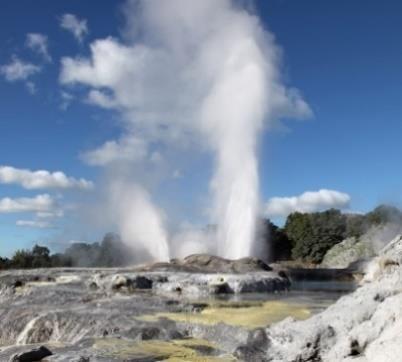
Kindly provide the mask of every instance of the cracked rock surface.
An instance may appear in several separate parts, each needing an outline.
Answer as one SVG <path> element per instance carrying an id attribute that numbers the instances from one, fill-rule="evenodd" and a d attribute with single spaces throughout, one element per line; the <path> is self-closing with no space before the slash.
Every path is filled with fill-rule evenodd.
<path id="1" fill-rule="evenodd" d="M 142 320 L 141 316 L 159 313 L 200 313 L 208 304 L 193 301 L 203 298 L 230 296 L 251 292 L 268 293 L 287 290 L 290 284 L 286 276 L 280 275 L 258 260 L 249 258 L 239 261 L 231 261 L 209 256 L 193 256 L 190 260 L 176 261 L 167 266 L 158 264 L 140 268 L 108 269 L 54 269 L 12 270 L 0 272 L 0 361 L 22 361 L 29 360 L 60 361 L 148 361 L 182 357 L 193 360 L 235 360 L 230 350 L 222 350 L 219 344 L 219 332 L 214 340 L 196 339 L 189 333 L 192 326 L 161 317 L 152 321 Z M 230 337 L 222 336 L 231 340 L 231 346 L 236 345 L 236 340 L 248 334 L 239 327 L 228 327 L 231 331 Z M 203 266 L 207 269 L 206 273 L 199 272 Z M 44 351 L 51 353 L 45 356 Z"/>

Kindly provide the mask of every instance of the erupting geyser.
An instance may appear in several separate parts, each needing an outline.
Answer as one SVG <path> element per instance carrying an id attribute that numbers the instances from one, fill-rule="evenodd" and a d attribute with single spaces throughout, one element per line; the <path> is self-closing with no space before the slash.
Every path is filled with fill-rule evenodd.
<path id="1" fill-rule="evenodd" d="M 214 195 L 213 219 L 218 221 L 218 255 L 233 259 L 252 255 L 258 206 L 258 169 L 256 153 L 258 131 L 262 130 L 262 126 L 267 96 L 267 64 L 258 42 L 261 37 L 261 30 L 250 15 L 244 12 L 233 13 L 234 19 L 226 24 L 211 40 L 212 44 L 208 49 L 223 56 L 215 71 L 209 92 L 203 104 L 201 120 L 215 154 L 216 170 L 211 184 Z"/>
<path id="2" fill-rule="evenodd" d="M 184 148 L 193 147 L 192 151 L 207 149 L 211 151 L 215 169 L 211 183 L 212 200 L 211 223 L 218 225 L 215 245 L 208 244 L 208 252 L 228 258 L 236 258 L 252 255 L 259 207 L 259 185 L 257 151 L 259 134 L 271 120 L 282 115 L 297 117 L 310 116 L 310 109 L 295 89 L 287 89 L 281 81 L 279 69 L 280 52 L 274 42 L 273 36 L 262 27 L 258 18 L 235 1 L 227 0 L 204 0 L 200 1 L 174 0 L 167 1 L 149 0 L 145 1 L 129 1 L 125 8 L 127 22 L 123 42 L 110 37 L 91 43 L 91 58 L 63 58 L 61 80 L 63 84 L 81 83 L 89 86 L 88 101 L 93 104 L 120 112 L 125 123 L 124 133 L 119 139 L 106 142 L 100 147 L 87 153 L 84 157 L 91 164 L 106 166 L 115 162 L 124 163 L 133 170 L 132 183 L 137 184 L 147 194 L 151 192 L 141 174 L 156 166 L 155 160 L 166 158 L 161 164 L 176 165 L 175 153 L 193 154 Z M 152 205 L 150 197 L 146 197 L 146 208 L 138 207 L 144 203 L 143 193 L 131 193 L 128 199 L 124 189 L 119 189 L 117 206 L 130 200 L 133 206 L 123 208 L 127 213 L 119 223 L 124 239 L 134 241 L 133 248 L 146 248 L 153 258 L 167 258 L 168 238 L 157 208 Z M 183 249 L 196 253 L 198 243 L 188 239 L 188 247 Z M 149 241 L 151 233 L 144 233 L 144 225 L 154 228 L 153 242 Z M 160 145 L 173 151 L 168 154 L 161 152 Z M 139 217 L 138 209 L 143 209 L 146 215 Z M 175 256 L 178 250 L 170 250 L 170 256 Z M 122 218 L 121 209 L 116 215 Z M 114 172 L 114 180 L 120 176 Z M 149 225 L 144 218 L 152 220 Z M 138 220 L 133 222 L 123 220 Z"/>

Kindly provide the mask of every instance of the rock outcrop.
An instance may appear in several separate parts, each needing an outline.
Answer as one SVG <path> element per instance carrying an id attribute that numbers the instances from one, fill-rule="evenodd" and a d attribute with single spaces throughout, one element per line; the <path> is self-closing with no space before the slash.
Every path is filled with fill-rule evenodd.
<path id="1" fill-rule="evenodd" d="M 350 264 L 359 260 L 362 260 L 374 257 L 375 255 L 375 251 L 370 243 L 363 239 L 359 239 L 355 237 L 351 237 L 333 246 L 325 255 L 322 263 L 322 267 L 331 268 L 347 268 Z"/>
<path id="2" fill-rule="evenodd" d="M 402 258 L 402 240 L 400 236 L 395 239 L 379 253 L 380 256 L 372 261 L 367 268 L 375 270 L 374 274 L 369 272 L 363 280 L 361 286 L 353 293 L 343 297 L 325 311 L 305 321 L 296 322 L 289 319 L 283 321 L 265 330 L 271 344 L 265 356 L 270 361 L 314 361 L 331 362 L 335 361 L 366 362 L 396 362 L 401 360 L 402 352 L 402 343 L 400 343 L 400 332 L 402 328 L 402 269 L 400 265 Z"/>
<path id="3" fill-rule="evenodd" d="M 273 269 L 259 258 L 247 257 L 235 260 L 231 260 L 208 254 L 194 254 L 182 259 L 173 259 L 167 263 L 156 263 L 145 266 L 138 270 L 149 271 L 170 271 L 179 272 L 202 273 L 204 274 L 209 273 L 218 273 L 241 274 L 253 272 L 270 271 Z"/>

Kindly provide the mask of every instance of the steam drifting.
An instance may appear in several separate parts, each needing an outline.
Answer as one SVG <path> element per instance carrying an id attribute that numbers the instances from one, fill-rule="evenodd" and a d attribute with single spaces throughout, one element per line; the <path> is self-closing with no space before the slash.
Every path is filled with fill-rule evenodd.
<path id="1" fill-rule="evenodd" d="M 118 224 L 122 238 L 127 242 L 137 245 L 137 251 L 149 255 L 144 255 L 144 259 L 150 259 L 165 261 L 169 261 L 169 252 L 166 232 L 163 223 L 163 213 L 152 204 L 149 194 L 143 188 L 138 185 L 127 185 L 117 182 L 111 186 L 111 203 L 113 210 L 117 211 Z M 124 190 L 124 203 L 121 197 L 121 190 Z"/>
<path id="2" fill-rule="evenodd" d="M 215 246 L 207 250 L 229 258 L 236 258 L 252 254 L 259 200 L 259 185 L 257 151 L 259 134 L 270 121 L 280 116 L 307 117 L 312 113 L 296 89 L 287 89 L 281 81 L 279 69 L 280 52 L 271 34 L 262 28 L 258 18 L 229 0 L 206 0 L 194 2 L 183 0 L 149 1 L 129 1 L 125 8 L 127 23 L 123 42 L 113 38 L 97 40 L 91 44 L 91 58 L 63 58 L 60 80 L 65 86 L 80 83 L 89 86 L 86 102 L 120 112 L 124 121 L 124 133 L 119 140 L 110 140 L 98 149 L 89 151 L 83 158 L 91 164 L 107 166 L 114 162 L 128 162 L 139 171 L 152 161 L 157 146 L 161 144 L 173 148 L 193 146 L 199 150 L 207 149 L 212 152 L 215 168 L 211 182 L 212 205 L 210 214 L 211 222 L 218 225 Z M 167 246 L 167 235 L 157 208 L 152 205 L 144 184 L 139 192 L 121 187 L 113 198 L 121 200 L 114 204 L 127 205 L 127 193 L 130 203 L 120 215 L 129 218 L 146 199 L 147 218 L 155 225 L 163 251 Z M 143 223 L 122 222 L 121 229 L 123 239 L 136 240 L 144 247 L 150 245 L 141 238 Z M 200 245 L 200 241 L 188 240 L 187 245 Z M 130 149 L 122 158 L 120 150 Z M 164 255 L 157 255 L 150 250 L 152 257 L 160 258 Z M 136 151 L 140 139 L 140 152 Z"/>

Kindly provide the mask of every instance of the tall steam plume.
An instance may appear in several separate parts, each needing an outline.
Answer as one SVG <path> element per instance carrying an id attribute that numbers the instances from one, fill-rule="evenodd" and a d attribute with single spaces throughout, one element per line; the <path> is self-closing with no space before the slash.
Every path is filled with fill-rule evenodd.
<path id="1" fill-rule="evenodd" d="M 218 224 L 217 245 L 213 252 L 225 257 L 234 258 L 252 255 L 259 201 L 259 185 L 257 151 L 259 135 L 272 120 L 281 116 L 300 118 L 309 116 L 311 111 L 296 89 L 287 89 L 281 81 L 279 69 L 280 53 L 271 34 L 262 27 L 258 18 L 229 0 L 207 0 L 199 1 L 177 0 L 149 0 L 145 1 L 129 1 L 124 8 L 127 22 L 123 40 L 108 38 L 95 41 L 91 45 L 91 58 L 63 58 L 60 79 L 63 84 L 81 83 L 90 87 L 85 100 L 100 107 L 118 110 L 124 121 L 124 132 L 120 139 L 110 141 L 83 156 L 90 164 L 106 166 L 118 162 L 129 162 L 137 175 L 152 162 L 160 144 L 179 150 L 191 147 L 212 152 L 215 168 L 211 182 L 212 203 L 211 222 Z M 138 240 L 138 234 L 135 226 L 126 229 L 128 239 Z M 122 200 L 115 205 L 126 205 L 125 189 L 121 188 L 118 194 Z M 156 211 L 151 218 L 159 220 L 159 215 Z M 162 229 L 163 224 L 161 220 L 155 223 Z M 157 208 L 151 206 L 148 214 Z M 141 190 L 146 189 L 143 183 Z"/>

